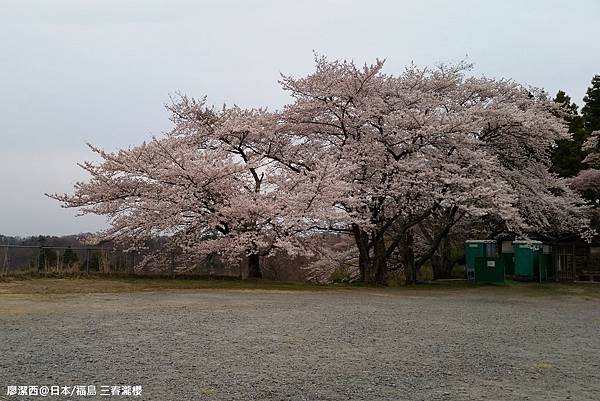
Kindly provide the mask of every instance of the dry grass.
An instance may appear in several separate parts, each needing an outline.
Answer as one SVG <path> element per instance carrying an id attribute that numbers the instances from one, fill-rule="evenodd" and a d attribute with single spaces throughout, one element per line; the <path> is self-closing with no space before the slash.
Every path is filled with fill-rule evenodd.
<path id="1" fill-rule="evenodd" d="M 236 280 L 167 278 L 113 277 L 82 276 L 67 278 L 27 278 L 21 277 L 17 279 L 6 278 L 0 281 L 0 294 L 67 294 L 90 293 L 114 293 L 148 291 L 192 290 L 215 289 L 251 290 L 256 289 L 289 290 L 319 290 L 327 287 L 300 283 L 284 283 L 256 280 Z"/>
<path id="2" fill-rule="evenodd" d="M 492 293 L 500 295 L 551 296 L 571 296 L 587 298 L 600 298 L 600 284 L 596 283 L 585 284 L 545 283 L 523 283 L 509 282 L 503 286 L 478 286 L 462 281 L 431 283 L 405 287 L 367 287 L 348 285 L 320 285 L 305 283 L 291 283 L 262 280 L 243 280 L 196 278 L 136 277 L 79 276 L 58 278 L 29 277 L 23 276 L 15 278 L 7 277 L 0 279 L 0 294 L 48 294 L 115 293 L 148 291 L 213 290 L 255 290 L 278 291 L 329 291 L 333 290 L 354 291 L 375 291 L 389 295 L 412 294 L 427 295 L 462 292 L 473 294 L 483 294 Z"/>

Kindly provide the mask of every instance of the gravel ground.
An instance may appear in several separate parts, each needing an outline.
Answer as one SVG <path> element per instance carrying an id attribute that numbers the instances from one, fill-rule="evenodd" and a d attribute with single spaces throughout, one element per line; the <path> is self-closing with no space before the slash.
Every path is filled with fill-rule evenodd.
<path id="1" fill-rule="evenodd" d="M 0 399 L 43 399 L 43 397 L 6 396 L 8 385 L 143 385 L 142 397 L 117 396 L 112 399 L 179 400 L 571 400 L 600 400 L 600 300 L 581 298 L 508 296 L 485 291 L 475 294 L 420 292 L 371 291 L 307 292 L 242 291 L 163 292 L 120 294 L 97 294 L 43 297 L 19 295 L 0 296 Z M 110 399 L 89 396 L 84 399 Z"/>

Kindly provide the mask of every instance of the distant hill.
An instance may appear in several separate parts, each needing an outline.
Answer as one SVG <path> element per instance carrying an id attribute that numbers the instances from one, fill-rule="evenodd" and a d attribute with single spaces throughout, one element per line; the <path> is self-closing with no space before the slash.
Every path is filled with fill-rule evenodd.
<path id="1" fill-rule="evenodd" d="M 83 247 L 87 245 L 84 242 L 84 238 L 90 234 L 87 233 L 83 233 L 79 234 L 62 236 L 47 236 L 43 235 L 22 237 L 18 236 L 12 236 L 0 235 L 0 245 L 15 245 L 38 246 L 48 246 Z"/>

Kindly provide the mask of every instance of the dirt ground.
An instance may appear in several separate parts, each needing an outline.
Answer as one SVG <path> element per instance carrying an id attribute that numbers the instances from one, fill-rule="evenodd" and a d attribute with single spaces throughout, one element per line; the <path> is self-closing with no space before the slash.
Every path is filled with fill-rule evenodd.
<path id="1" fill-rule="evenodd" d="M 80 399 L 218 400 L 598 400 L 600 392 L 600 299 L 572 287 L 571 294 L 532 296 L 529 292 L 492 289 L 398 291 L 379 289 L 322 290 L 318 291 L 199 289 L 77 294 L 31 294 L 0 283 L 0 399 L 44 399 L 40 397 L 7 396 L 7 385 L 67 386 L 88 385 L 142 385 L 142 396 L 84 397 Z M 44 397 L 48 399 L 78 399 L 73 397 Z"/>

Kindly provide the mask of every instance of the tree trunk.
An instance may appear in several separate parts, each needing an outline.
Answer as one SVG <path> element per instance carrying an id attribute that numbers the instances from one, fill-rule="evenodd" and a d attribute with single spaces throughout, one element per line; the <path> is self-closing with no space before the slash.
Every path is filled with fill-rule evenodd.
<path id="1" fill-rule="evenodd" d="M 355 240 L 359 253 L 359 263 L 360 281 L 366 284 L 378 284 L 385 285 L 387 282 L 387 259 L 385 243 L 383 238 L 377 238 L 376 234 L 373 234 L 371 239 L 366 231 L 362 230 L 359 226 L 353 224 L 353 232 Z M 373 255 L 370 254 L 370 246 L 373 245 Z"/>
<path id="2" fill-rule="evenodd" d="M 402 254 L 403 254 L 406 284 L 415 284 L 417 280 L 417 271 L 414 254 L 413 243 L 413 239 L 412 230 L 408 229 L 404 235 L 403 244 Z"/>
<path id="3" fill-rule="evenodd" d="M 439 249 L 443 241 L 448 239 L 448 236 L 451 229 L 465 214 L 465 212 L 459 212 L 458 208 L 455 206 L 448 209 L 445 213 L 444 222 L 441 229 L 434 237 L 430 237 L 430 241 L 431 243 L 427 252 L 420 256 L 415 262 L 417 271 L 427 260 L 433 260 L 434 255 Z M 448 257 L 444 263 L 448 263 L 449 258 Z M 426 229 L 422 231 L 426 234 Z M 449 245 L 445 247 L 449 249 Z M 444 257 L 447 255 L 443 255 L 440 257 Z"/>
<path id="4" fill-rule="evenodd" d="M 431 259 L 433 274 L 434 279 L 439 279 L 450 278 L 453 265 L 451 258 L 451 252 L 450 241 L 447 235 L 440 243 L 435 253 Z"/>
<path id="5" fill-rule="evenodd" d="M 385 243 L 383 238 L 374 238 L 374 256 L 373 260 L 374 280 L 376 284 L 383 285 L 387 284 L 387 265 L 386 250 Z"/>
<path id="6" fill-rule="evenodd" d="M 370 283 L 372 274 L 371 263 L 369 252 L 369 240 L 368 235 L 366 232 L 356 225 L 353 225 L 353 232 L 355 240 L 359 253 L 359 267 L 360 281 L 364 283 Z"/>
<path id="7" fill-rule="evenodd" d="M 262 274 L 260 266 L 260 256 L 257 254 L 250 254 L 248 257 L 248 278 L 262 278 Z"/>

